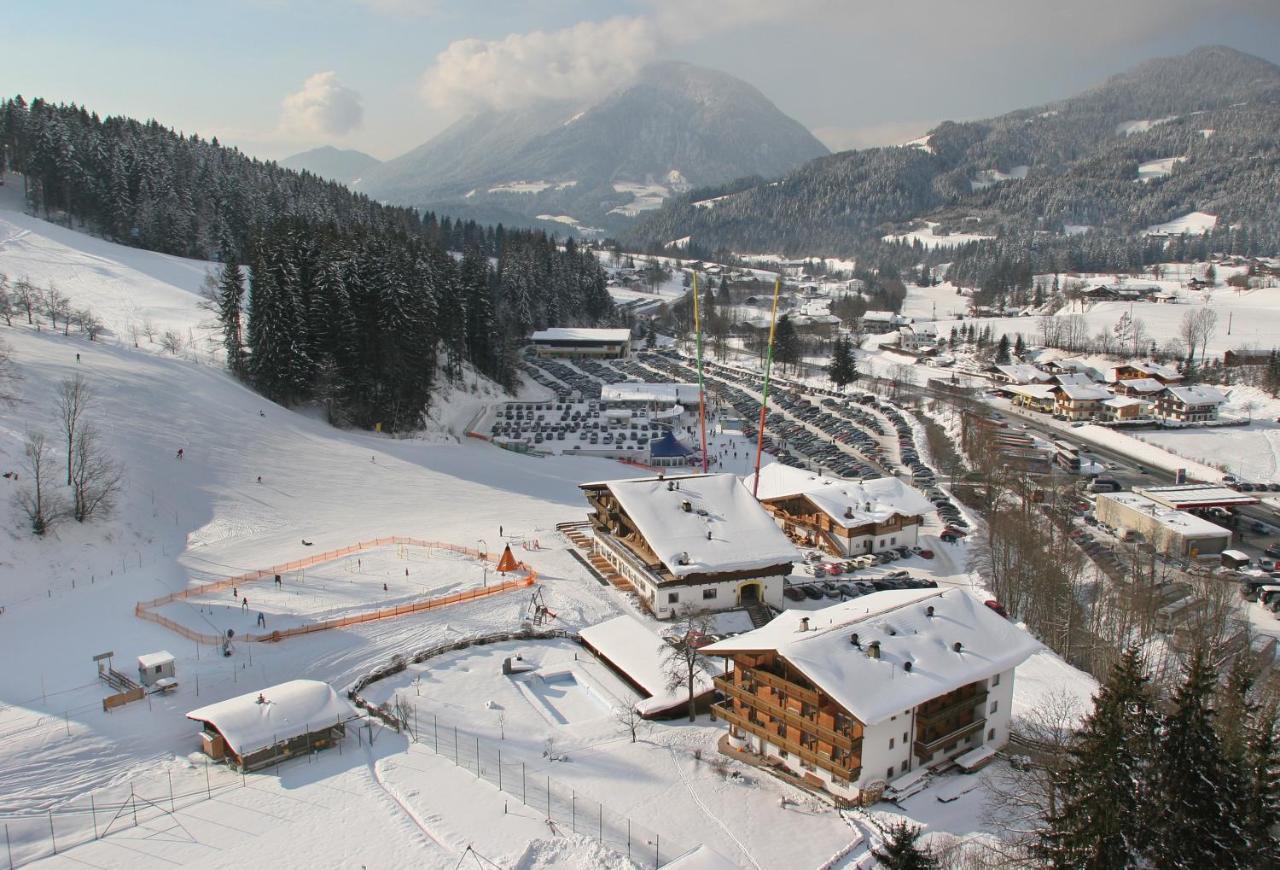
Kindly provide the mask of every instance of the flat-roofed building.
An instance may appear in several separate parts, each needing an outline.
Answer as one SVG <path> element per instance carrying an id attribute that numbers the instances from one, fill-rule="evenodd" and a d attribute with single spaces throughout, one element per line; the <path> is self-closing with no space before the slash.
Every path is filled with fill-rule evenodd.
<path id="1" fill-rule="evenodd" d="M 1219 552 L 1229 545 L 1231 537 L 1230 530 L 1186 511 L 1172 509 L 1136 492 L 1099 493 L 1095 505 L 1095 515 L 1099 521 L 1124 533 L 1136 533 L 1160 553 L 1192 558 L 1200 555 Z"/>

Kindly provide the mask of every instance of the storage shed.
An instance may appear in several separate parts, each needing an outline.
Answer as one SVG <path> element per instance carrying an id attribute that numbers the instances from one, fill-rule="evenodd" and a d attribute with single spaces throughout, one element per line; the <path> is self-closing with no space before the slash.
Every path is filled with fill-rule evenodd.
<path id="1" fill-rule="evenodd" d="M 245 771 L 257 770 L 288 758 L 331 746 L 345 734 L 345 722 L 355 717 L 354 709 L 325 682 L 299 679 L 232 698 L 189 712 L 186 717 L 202 724 L 202 750 L 214 760 L 225 759 L 229 765 Z"/>
<path id="2" fill-rule="evenodd" d="M 139 682 L 144 686 L 154 686 L 162 680 L 173 680 L 175 676 L 175 660 L 173 655 L 167 651 L 160 651 L 139 656 L 137 661 L 139 677 Z"/>

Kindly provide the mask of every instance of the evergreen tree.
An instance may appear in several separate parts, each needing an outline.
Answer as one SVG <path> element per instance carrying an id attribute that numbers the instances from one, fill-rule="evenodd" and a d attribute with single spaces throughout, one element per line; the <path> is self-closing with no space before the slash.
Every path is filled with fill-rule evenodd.
<path id="1" fill-rule="evenodd" d="M 244 293 L 244 281 L 242 269 L 233 256 L 225 262 L 219 275 L 216 302 L 217 315 L 224 334 L 224 345 L 228 367 L 233 374 L 242 378 L 245 374 L 245 361 L 242 326 L 242 305 Z"/>
<path id="2" fill-rule="evenodd" d="M 799 338 L 789 316 L 785 314 L 780 316 L 777 322 L 774 339 L 773 360 L 782 364 L 794 364 L 799 361 L 800 353 Z"/>
<path id="3" fill-rule="evenodd" d="M 919 828 L 904 820 L 891 823 L 884 832 L 885 840 L 882 846 L 872 850 L 875 858 L 888 870 L 932 870 L 940 865 L 927 847 L 920 846 L 917 842 L 921 832 Z"/>
<path id="4" fill-rule="evenodd" d="M 1149 678 L 1136 646 L 1125 651 L 1096 695 L 1093 712 L 1085 719 L 1069 751 L 1069 760 L 1054 782 L 1055 799 L 1033 854 L 1054 868 L 1122 868 L 1139 866 L 1151 840 L 1149 829 L 1152 812 L 1148 769 L 1155 746 L 1156 722 Z"/>
<path id="5" fill-rule="evenodd" d="M 1272 704 L 1255 711 L 1249 723 L 1242 770 L 1244 785 L 1239 803 L 1240 813 L 1239 831 L 1243 847 L 1251 850 L 1257 867 L 1280 866 L 1280 846 L 1277 842 L 1276 831 L 1280 821 L 1280 742 L 1277 738 L 1277 708 Z"/>
<path id="6" fill-rule="evenodd" d="M 646 326 L 645 347 L 650 350 L 656 348 L 657 338 L 657 329 L 655 324 L 652 320 L 647 322 Z"/>
<path id="7" fill-rule="evenodd" d="M 1239 818 L 1236 805 L 1242 784 L 1233 776 L 1214 725 L 1213 697 L 1217 678 L 1205 648 L 1199 644 L 1191 653 L 1184 680 L 1174 693 L 1171 709 L 1160 731 L 1158 750 L 1152 752 L 1150 856 L 1157 867 L 1216 867 L 1238 865 L 1242 843 L 1234 830 Z"/>
<path id="8" fill-rule="evenodd" d="M 838 388 L 843 389 L 846 385 L 855 381 L 859 375 L 856 366 L 856 359 L 851 349 L 849 340 L 841 335 L 836 338 L 833 348 L 832 360 L 828 368 L 828 373 L 831 380 Z"/>
<path id="9" fill-rule="evenodd" d="M 1006 364 L 1010 362 L 1010 343 L 1007 334 L 1002 334 L 997 345 L 994 360 L 996 364 Z"/>
<path id="10" fill-rule="evenodd" d="M 1020 359 L 1025 359 L 1026 347 L 1025 342 L 1022 334 L 1018 332 L 1016 339 L 1013 353 Z"/>

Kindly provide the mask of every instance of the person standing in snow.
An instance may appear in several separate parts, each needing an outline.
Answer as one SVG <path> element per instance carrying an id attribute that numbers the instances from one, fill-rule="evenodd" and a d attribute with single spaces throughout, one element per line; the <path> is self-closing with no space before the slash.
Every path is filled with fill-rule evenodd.
<path id="1" fill-rule="evenodd" d="M 181 461 L 184 457 L 184 448 L 178 448 L 176 456 L 177 460 Z"/>
<path id="2" fill-rule="evenodd" d="M 263 612 L 259 612 L 257 616 L 257 626 L 265 628 L 265 616 Z"/>
<path id="3" fill-rule="evenodd" d="M 247 596 L 242 598 L 242 610 L 248 611 L 247 610 Z"/>

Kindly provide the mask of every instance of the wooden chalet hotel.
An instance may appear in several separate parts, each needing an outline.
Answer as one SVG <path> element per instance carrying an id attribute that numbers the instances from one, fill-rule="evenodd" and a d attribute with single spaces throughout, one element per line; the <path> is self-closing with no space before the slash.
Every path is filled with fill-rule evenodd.
<path id="1" fill-rule="evenodd" d="M 589 483 L 580 486 L 593 510 L 588 516 L 594 532 L 594 550 L 635 587 L 643 602 L 659 618 L 668 618 L 692 610 L 723 610 L 762 602 L 782 609 L 784 579 L 800 556 L 767 513 L 734 474 L 723 473 L 664 476 Z"/>
<path id="2" fill-rule="evenodd" d="M 923 493 L 892 477 L 860 481 L 827 477 L 780 463 L 773 463 L 761 469 L 757 496 L 788 535 L 811 546 L 819 546 L 838 557 L 877 552 L 890 548 L 917 545 L 919 527 L 925 516 L 936 509 Z M 753 476 L 746 479 L 747 489 L 753 489 Z"/>
<path id="3" fill-rule="evenodd" d="M 1037 641 L 962 588 L 944 590 L 895 590 L 879 592 L 817 611 L 787 610 L 761 628 L 705 646 L 702 653 L 732 660 L 733 670 L 714 681 L 726 699 L 712 708 L 716 717 L 728 723 L 730 745 L 764 757 L 768 763 L 848 801 L 876 800 L 885 785 L 914 771 L 955 760 L 965 767 L 978 767 L 1008 740 L 1015 667 L 1041 647 Z"/>

